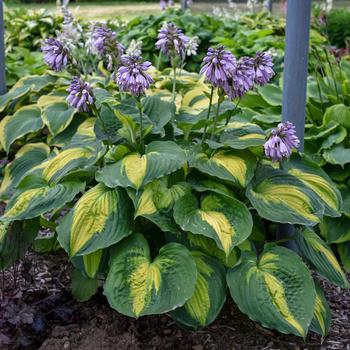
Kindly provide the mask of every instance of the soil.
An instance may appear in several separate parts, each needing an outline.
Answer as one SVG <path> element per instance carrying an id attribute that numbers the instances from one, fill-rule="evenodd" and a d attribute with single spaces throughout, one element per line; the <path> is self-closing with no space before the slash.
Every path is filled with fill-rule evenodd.
<path id="1" fill-rule="evenodd" d="M 136 320 L 122 315 L 111 309 L 101 292 L 88 302 L 80 303 L 74 300 L 69 291 L 69 278 L 71 268 L 64 254 L 42 255 L 31 252 L 12 268 L 5 271 L 0 276 L 0 287 L 2 286 L 0 297 L 0 349 L 80 350 L 104 350 L 173 349 L 190 350 L 221 349 L 247 350 L 264 349 L 341 349 L 350 350 L 350 292 L 321 281 L 332 310 L 332 326 L 329 336 L 323 341 L 318 335 L 311 333 L 305 342 L 301 339 L 293 336 L 284 335 L 263 328 L 250 320 L 238 310 L 228 296 L 226 304 L 218 318 L 211 326 L 196 332 L 187 331 L 178 327 L 171 318 L 166 315 L 143 317 Z"/>

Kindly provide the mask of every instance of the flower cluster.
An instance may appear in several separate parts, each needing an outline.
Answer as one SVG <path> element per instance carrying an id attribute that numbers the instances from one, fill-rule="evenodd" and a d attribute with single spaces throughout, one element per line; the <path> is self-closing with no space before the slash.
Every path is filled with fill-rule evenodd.
<path id="1" fill-rule="evenodd" d="M 179 57 L 183 60 L 186 54 L 186 48 L 189 41 L 189 38 L 179 29 L 177 27 L 174 23 L 164 23 L 162 27 L 159 32 L 157 39 L 156 46 L 161 52 L 171 58 Z"/>
<path id="2" fill-rule="evenodd" d="M 197 54 L 197 52 L 199 44 L 199 38 L 197 36 L 193 36 L 195 37 L 190 38 L 186 46 L 186 52 L 187 56 L 193 56 Z"/>
<path id="3" fill-rule="evenodd" d="M 238 61 L 231 78 L 228 84 L 224 89 L 229 98 L 233 99 L 241 97 L 248 91 L 252 89 L 254 85 L 255 74 L 254 67 L 254 59 L 249 57 L 243 57 Z"/>
<path id="4" fill-rule="evenodd" d="M 91 39 L 90 44 L 93 48 L 92 51 L 96 51 L 100 56 L 106 56 L 110 62 L 112 60 L 115 62 L 119 61 L 120 58 L 124 51 L 123 45 L 118 42 L 115 31 L 114 32 L 104 24 L 94 24 L 91 28 Z"/>
<path id="5" fill-rule="evenodd" d="M 92 105 L 94 103 L 94 99 L 91 86 L 78 77 L 74 77 L 71 82 L 69 87 L 66 92 L 69 92 L 67 99 L 68 104 L 81 112 L 89 112 L 89 105 Z"/>
<path id="6" fill-rule="evenodd" d="M 242 57 L 237 61 L 233 54 L 221 45 L 215 48 L 209 48 L 208 52 L 203 61 L 203 65 L 200 74 L 205 76 L 206 80 L 214 87 L 223 89 L 227 96 L 231 99 L 242 97 L 246 92 L 254 88 L 254 84 L 263 85 L 267 84 L 274 74 L 272 60 L 269 54 L 265 52 L 258 52 L 255 58 L 247 57 Z"/>
<path id="7" fill-rule="evenodd" d="M 151 65 L 149 61 L 142 62 L 142 58 L 139 56 L 125 56 L 127 55 L 121 57 L 121 65 L 117 72 L 116 81 L 122 91 L 128 91 L 133 95 L 138 97 L 145 94 L 145 90 L 149 88 L 150 84 L 153 83 L 152 77 L 146 72 Z"/>
<path id="8" fill-rule="evenodd" d="M 273 64 L 271 56 L 268 53 L 264 52 L 258 52 L 256 55 L 254 62 L 255 72 L 255 83 L 262 86 L 267 84 L 274 75 Z"/>
<path id="9" fill-rule="evenodd" d="M 276 129 L 273 129 L 269 138 L 264 145 L 265 155 L 270 158 L 274 162 L 287 158 L 291 155 L 293 148 L 299 148 L 300 142 L 296 134 L 295 127 L 292 123 L 287 121 L 287 122 L 280 123 Z"/>
<path id="10" fill-rule="evenodd" d="M 41 49 L 44 54 L 44 59 L 47 65 L 52 69 L 56 71 L 60 71 L 70 63 L 71 63 L 71 59 L 69 51 L 67 47 L 62 42 L 58 40 L 53 38 L 48 39 L 44 40 Z"/>
<path id="11" fill-rule="evenodd" d="M 231 78 L 236 68 L 236 59 L 233 54 L 220 45 L 216 48 L 209 48 L 206 56 L 203 61 L 203 66 L 201 69 L 200 74 L 205 76 L 206 80 L 210 83 L 215 87 L 224 89 L 227 88 L 229 79 Z"/>

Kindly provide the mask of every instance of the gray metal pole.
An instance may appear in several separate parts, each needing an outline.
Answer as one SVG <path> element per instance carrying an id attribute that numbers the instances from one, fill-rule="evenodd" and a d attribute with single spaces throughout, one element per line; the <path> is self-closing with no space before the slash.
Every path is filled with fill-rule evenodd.
<path id="1" fill-rule="evenodd" d="M 300 150 L 302 151 L 304 146 L 304 134 L 306 107 L 306 95 L 308 68 L 308 58 L 311 11 L 311 6 L 312 0 L 289 0 L 287 3 L 287 13 L 286 36 L 284 66 L 283 96 L 282 115 L 282 120 L 292 122 L 296 127 L 297 134 L 301 142 Z"/>
<path id="2" fill-rule="evenodd" d="M 287 18 L 285 47 L 283 91 L 282 120 L 292 122 L 296 127 L 296 131 L 300 141 L 300 146 L 299 150 L 303 152 L 304 144 L 304 136 L 306 105 L 306 95 L 308 68 L 309 37 L 310 33 L 311 6 L 312 0 L 289 0 L 287 3 Z M 294 233 L 294 226 L 287 224 L 281 224 L 278 229 L 277 235 L 277 239 L 282 239 L 291 237 Z M 285 245 L 292 249 L 296 249 L 295 242 L 291 241 Z"/>
<path id="3" fill-rule="evenodd" d="M 2 95 L 6 93 L 6 85 L 5 66 L 5 56 L 4 35 L 4 26 L 3 5 L 3 0 L 0 0 L 0 95 Z"/>
<path id="4" fill-rule="evenodd" d="M 266 7 L 269 12 L 272 12 L 273 8 L 273 0 L 267 0 L 266 3 Z"/>

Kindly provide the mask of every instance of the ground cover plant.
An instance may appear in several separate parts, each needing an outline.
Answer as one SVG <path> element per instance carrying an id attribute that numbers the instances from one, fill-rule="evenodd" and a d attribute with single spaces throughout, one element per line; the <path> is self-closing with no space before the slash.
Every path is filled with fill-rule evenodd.
<path id="1" fill-rule="evenodd" d="M 310 271 L 315 271 L 341 288 L 349 285 L 331 244 L 336 244 L 344 266 L 349 269 L 349 234 L 346 230 L 349 217 L 349 173 L 337 170 L 347 166 L 349 93 L 347 88 L 349 76 L 348 61 L 329 58 L 327 65 L 320 65 L 319 57 L 328 53 L 315 51 L 314 76 L 309 81 L 308 120 L 305 154 L 298 154 L 299 141 L 291 123 L 281 123 L 281 91 L 271 55 L 267 52 L 253 49 L 254 45 L 236 57 L 226 46 L 214 45 L 202 56 L 199 73 L 185 71 L 188 51 L 194 57 L 198 47 L 175 23 L 167 22 L 157 28 L 153 49 L 168 67 L 164 68 L 143 58 L 137 45 L 119 41 L 117 34 L 104 24 L 94 24 L 88 32 L 78 30 L 79 42 L 74 45 L 65 32 L 44 41 L 42 47 L 45 61 L 51 69 L 44 74 L 21 78 L 0 101 L 0 111 L 4 117 L 0 124 L 0 142 L 10 161 L 5 167 L 0 196 L 8 202 L 1 226 L 1 268 L 12 265 L 34 241 L 39 250 L 65 249 L 75 268 L 72 287 L 77 299 L 88 300 L 101 285 L 110 305 L 123 314 L 134 317 L 153 314 L 168 313 L 182 326 L 195 329 L 209 325 L 217 316 L 225 303 L 227 289 L 240 310 L 266 327 L 305 338 L 309 330 L 326 336 L 330 323 L 330 311 L 322 291 Z M 287 249 L 274 237 L 281 224 L 296 224 L 294 239 L 299 252 Z M 36 239 L 40 226 L 53 231 L 51 238 Z M 66 29 L 73 23 L 66 19 Z M 343 80 L 339 87 L 337 75 Z"/>

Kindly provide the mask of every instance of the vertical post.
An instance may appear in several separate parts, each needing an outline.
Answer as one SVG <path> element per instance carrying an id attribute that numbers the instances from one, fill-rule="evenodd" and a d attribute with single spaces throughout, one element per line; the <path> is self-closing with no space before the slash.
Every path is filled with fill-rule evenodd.
<path id="1" fill-rule="evenodd" d="M 297 135 L 301 142 L 300 150 L 302 151 L 304 146 L 304 134 L 306 107 L 306 95 L 308 68 L 309 37 L 310 31 L 311 6 L 312 0 L 289 0 L 287 3 L 287 13 L 286 36 L 284 66 L 284 80 L 283 93 L 282 116 L 282 121 L 289 121 L 295 124 Z"/>
<path id="2" fill-rule="evenodd" d="M 296 131 L 297 135 L 300 140 L 300 146 L 299 150 L 303 152 L 304 144 L 304 136 L 306 105 L 306 99 L 308 67 L 309 38 L 310 32 L 311 6 L 312 0 L 289 0 L 287 3 L 287 15 L 286 32 L 283 87 L 282 120 L 292 122 L 296 127 Z M 283 224 L 279 226 L 277 234 L 278 239 L 287 238 L 293 236 L 294 230 L 294 226 L 287 224 Z M 288 242 L 287 246 L 292 249 L 296 246 L 294 242 Z"/>
<path id="3" fill-rule="evenodd" d="M 3 4 L 3 0 L 0 0 L 0 95 L 2 95 L 6 93 L 6 85 L 5 66 L 5 55 L 4 34 L 4 25 Z"/>
<path id="4" fill-rule="evenodd" d="M 272 12 L 273 8 L 273 0 L 265 0 L 263 4 L 268 11 L 271 12 Z"/>

